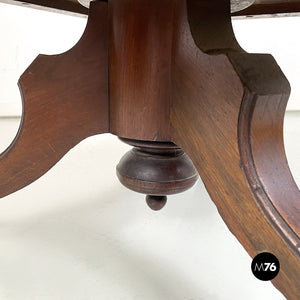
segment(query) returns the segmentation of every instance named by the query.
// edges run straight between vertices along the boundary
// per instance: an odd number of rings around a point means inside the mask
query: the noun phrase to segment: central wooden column
[[[176,1],[170,0],[163,1],[159,0],[146,1],[136,0],[114,0],[109,2],[110,58],[110,131],[120,137],[139,140],[169,141],[169,120],[171,89],[172,32],[173,28],[173,8]]]

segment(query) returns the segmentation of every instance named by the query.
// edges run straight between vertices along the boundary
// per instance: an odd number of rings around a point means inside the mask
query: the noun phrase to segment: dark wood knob
[[[156,211],[162,209],[165,205],[167,201],[167,196],[161,196],[151,195],[147,195],[146,198],[146,202],[151,209]]]
[[[149,207],[155,210],[161,209],[165,204],[167,199],[166,195],[176,194],[184,191],[192,187],[198,179],[198,174],[192,162],[182,149],[170,142],[155,142],[131,140],[122,138],[121,140],[135,147],[124,155],[117,166],[117,175],[121,183],[128,188],[140,193],[147,194],[146,200]]]

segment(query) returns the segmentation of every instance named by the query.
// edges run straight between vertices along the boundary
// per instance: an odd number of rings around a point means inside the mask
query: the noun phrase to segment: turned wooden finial
[[[121,138],[122,141],[135,147],[125,154],[121,159],[117,167],[117,175],[121,183],[130,189],[140,193],[146,194],[146,201],[149,207],[154,210],[160,210],[166,203],[167,199],[166,195],[176,194],[184,191],[192,187],[198,179],[198,174],[192,162],[182,149],[170,142],[160,142],[140,141]]]
[[[162,209],[165,205],[167,201],[167,196],[148,195],[146,195],[146,196],[146,202],[147,204],[151,209],[156,211]]]

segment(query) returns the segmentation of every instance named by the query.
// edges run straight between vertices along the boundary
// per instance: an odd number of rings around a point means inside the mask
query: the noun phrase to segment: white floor
[[[87,300],[91,299],[118,300],[236,300],[277,300],[285,298],[268,282],[262,282],[253,277],[250,269],[251,259],[224,224],[207,194],[201,181],[191,190],[182,195],[170,197],[168,204],[162,211],[152,212],[145,204],[143,195],[137,194],[122,187],[115,175],[115,166],[128,147],[109,134],[87,139],[75,148],[46,175],[30,186],[14,194],[0,200],[0,300]],[[288,159],[296,181],[300,184],[300,113],[287,113],[285,125],[285,136]],[[10,143],[18,127],[19,119],[0,119],[0,141],[3,149]]]

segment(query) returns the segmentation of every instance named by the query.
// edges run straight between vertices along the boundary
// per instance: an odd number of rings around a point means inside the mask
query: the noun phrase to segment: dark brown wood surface
[[[18,135],[11,145],[0,157],[0,197],[7,195],[29,184],[41,176],[53,166],[69,150],[86,137],[100,133],[108,132],[109,128],[108,113],[108,82],[107,3],[99,3],[93,11],[85,32],[82,38],[74,48],[63,54],[50,56],[40,55],[24,73],[21,77],[19,83],[23,100],[23,115]]]
[[[193,161],[206,187],[220,214],[231,231],[238,239],[252,257],[261,252],[266,251],[276,254],[281,264],[281,271],[272,283],[289,299],[300,299],[300,251],[299,246],[300,212],[299,207],[300,195],[289,171],[285,157],[282,139],[282,128],[283,116],[290,89],[286,79],[272,57],[268,55],[247,54],[239,49],[234,40],[233,33],[229,33],[230,21],[229,13],[217,16],[220,9],[220,1],[187,1],[187,11],[185,1],[180,1],[174,19],[178,20],[174,30],[173,61],[172,68],[173,96],[171,115],[173,142],[182,147]],[[205,29],[197,20],[204,18],[207,8],[214,12],[216,18],[207,18]],[[219,34],[219,26],[214,22],[221,20],[226,28],[221,32],[229,34],[226,38]],[[210,34],[204,37],[219,40],[209,42],[202,36],[207,27]]]
[[[238,44],[232,30],[229,1],[205,0],[148,1],[130,0],[125,1],[117,0],[110,7],[110,48],[111,54],[110,58],[111,132],[126,138],[149,140],[171,140],[185,151],[193,161],[211,197],[227,225],[252,257],[261,252],[268,251],[275,254],[281,263],[281,272],[272,282],[290,299],[300,299],[300,239],[300,194],[287,165],[282,138],[282,127],[285,108],[290,92],[290,85],[271,55],[248,54]],[[172,30],[161,28],[161,22],[165,22]],[[167,127],[160,126],[170,122],[170,132]],[[125,19],[133,11],[135,17]],[[155,19],[158,14],[160,22]],[[162,40],[164,46],[161,50]]]
[[[17,137],[11,146],[0,158],[0,197],[10,194],[37,179],[56,163],[68,150],[85,137],[98,133],[111,132],[122,137],[154,141],[172,141],[183,149],[191,158],[220,214],[229,228],[252,257],[263,251],[271,252],[277,256],[281,265],[280,273],[272,282],[288,299],[300,300],[300,194],[289,170],[284,151],[282,136],[283,117],[290,90],[288,82],[271,55],[247,54],[236,42],[231,25],[229,0],[142,0],[111,0],[108,9],[105,2],[93,3],[87,29],[81,41],[71,50],[61,55],[51,56],[39,56],[20,79],[24,103],[23,120]],[[110,86],[110,108],[108,104],[108,79]],[[111,70],[108,76],[108,64]]]
[[[300,0],[256,0],[254,4],[244,10],[234,13],[233,16],[248,16],[280,14],[300,13]],[[0,2],[42,9],[53,9],[60,12],[65,13],[77,13],[87,15],[89,10],[83,6],[76,0],[0,0]]]
[[[152,5],[151,1],[140,1],[114,0],[109,3],[110,11],[110,92],[111,132],[117,136],[132,139],[162,141],[168,140],[169,134],[169,109],[171,81],[170,83],[171,52],[172,42],[171,38],[172,30],[172,6],[173,0],[162,1],[160,6]]]
[[[117,166],[117,175],[121,183],[130,189],[140,193],[160,196],[180,193],[192,187],[196,182],[198,178],[198,173],[189,157],[175,144],[166,142],[140,141],[135,140],[121,139],[124,142],[135,147],[124,155]]]

